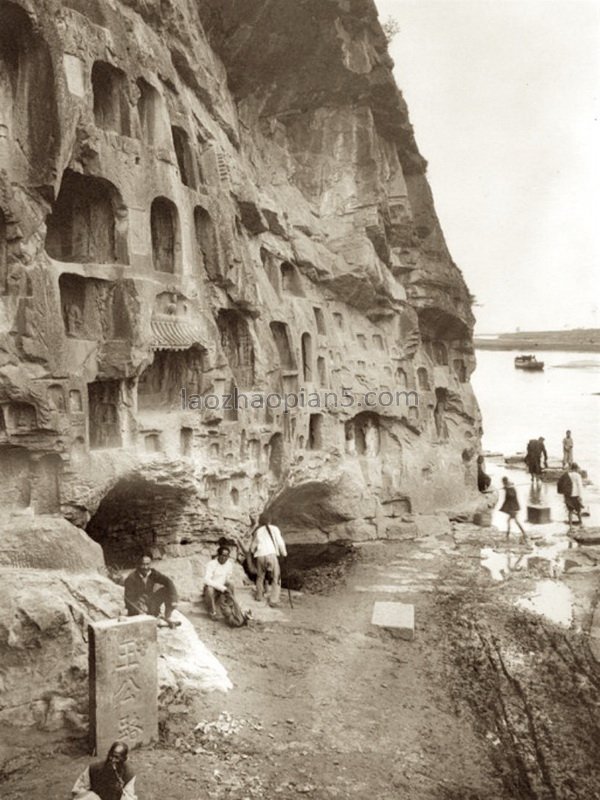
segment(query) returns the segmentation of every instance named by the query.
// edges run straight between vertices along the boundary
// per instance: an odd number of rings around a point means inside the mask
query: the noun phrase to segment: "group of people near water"
[[[128,615],[149,614],[159,618],[159,624],[175,627],[182,624],[172,616],[178,602],[177,590],[171,578],[152,568],[151,554],[144,554],[135,570],[128,575],[124,583],[124,599]],[[93,763],[80,774],[72,791],[72,800],[136,800],[134,773],[128,762],[128,748],[126,743],[117,741],[113,743],[105,760]],[[261,602],[270,583],[268,601],[271,606],[277,606],[280,600],[281,578],[280,558],[287,557],[287,549],[280,529],[263,514],[252,533],[250,545],[246,551],[235,543],[244,556],[247,571],[256,578],[255,600]],[[236,562],[232,557],[232,544],[223,537],[219,540],[216,554],[207,564],[204,577],[203,602],[210,618],[216,619],[218,609],[227,623],[235,628],[245,625],[252,616],[250,611],[242,611],[237,601],[234,584],[234,567]],[[557,489],[563,496],[567,510],[570,532],[574,513],[581,526],[583,483],[579,468],[573,460],[574,445],[571,431],[567,431],[562,443],[563,451],[562,467],[564,471],[558,480]],[[529,440],[525,459],[533,487],[540,487],[544,470],[549,466],[544,436]],[[520,504],[514,484],[506,476],[501,479],[505,495],[500,511],[507,515],[506,538],[510,537],[512,521],[518,527],[523,544],[528,544],[527,534],[518,518]],[[492,479],[485,472],[484,456],[479,456],[477,461],[478,473],[478,487],[481,492],[489,491]]]
[[[562,466],[563,472],[557,481],[557,492],[563,496],[568,516],[569,533],[572,531],[574,513],[577,518],[577,523],[582,527],[583,497],[583,482],[579,466],[573,461],[574,444],[571,431],[567,430],[562,442]],[[539,489],[542,481],[543,470],[548,468],[548,456],[545,445],[545,438],[541,436],[528,442],[524,460],[531,478],[532,487]],[[515,486],[508,477],[504,475],[502,482],[505,496],[500,510],[507,515],[507,540],[511,532],[511,524],[513,520],[521,534],[521,542],[528,544],[526,532],[518,518],[520,505]],[[478,487],[481,492],[489,491],[492,479],[485,473],[483,456],[478,456]]]
[[[124,583],[124,600],[128,616],[148,614],[159,618],[159,624],[173,628],[182,624],[172,616],[178,605],[177,590],[172,579],[152,567],[151,554],[143,554],[135,570],[128,575]],[[134,771],[128,762],[128,747],[125,742],[117,741],[111,745],[105,760],[94,762],[80,774],[72,790],[72,800],[136,800]],[[280,603],[281,573],[280,558],[287,558],[287,549],[280,529],[263,514],[253,532],[249,548],[243,552],[248,571],[256,576],[255,600],[261,603],[266,595],[270,606],[275,607]],[[203,594],[204,605],[211,619],[216,619],[218,607],[229,626],[236,627],[244,626],[252,616],[250,611],[242,611],[235,597],[234,576],[235,561],[231,557],[232,549],[227,539],[223,538],[219,540],[217,554],[208,562],[205,572]]]

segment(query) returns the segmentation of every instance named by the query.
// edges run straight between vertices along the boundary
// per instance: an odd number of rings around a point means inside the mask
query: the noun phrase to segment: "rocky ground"
[[[591,627],[600,567],[593,550],[572,549],[556,532],[525,549],[492,530],[457,524],[452,535],[407,543],[365,545],[344,569],[330,567],[312,574],[302,594],[293,593],[294,606],[271,610],[245,597],[258,619],[251,628],[232,630],[209,620],[197,605],[186,609],[204,641],[225,664],[236,687],[230,693],[206,695],[194,705],[177,704],[162,723],[160,745],[134,754],[140,799],[214,800],[279,797],[348,798],[469,800],[499,798],[600,798],[600,671],[588,647],[586,632]],[[6,800],[66,797],[76,775],[88,760],[78,742],[45,751],[43,747],[2,782],[0,794]],[[372,606],[376,599],[410,601],[416,608],[416,638],[411,642],[397,640],[370,625]]]

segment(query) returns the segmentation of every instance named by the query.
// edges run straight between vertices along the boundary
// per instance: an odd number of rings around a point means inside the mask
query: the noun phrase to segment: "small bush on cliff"
[[[392,16],[388,16],[388,18],[382,23],[382,27],[385,37],[389,44],[396,35],[396,34],[400,32],[400,24],[398,20]]]

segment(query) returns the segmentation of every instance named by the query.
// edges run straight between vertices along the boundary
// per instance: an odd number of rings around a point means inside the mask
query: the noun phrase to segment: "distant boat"
[[[535,355],[522,355],[516,357],[514,361],[515,368],[517,368],[532,371],[542,371],[544,368],[544,361],[538,361]]]

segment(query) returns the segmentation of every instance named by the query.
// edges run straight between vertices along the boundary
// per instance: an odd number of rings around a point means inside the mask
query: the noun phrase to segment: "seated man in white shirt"
[[[287,557],[287,550],[279,528],[266,522],[255,530],[250,549],[256,560],[257,569],[256,588],[256,600],[260,602],[263,598],[266,573],[272,573],[272,586],[269,599],[269,604],[275,606],[279,603],[281,584],[281,574],[278,557]]]
[[[216,558],[211,559],[207,565],[205,574],[203,596],[205,605],[212,619],[217,617],[215,601],[225,592],[229,592],[232,596],[234,595],[233,574],[234,563],[230,558],[230,548],[221,545],[218,549]]]

